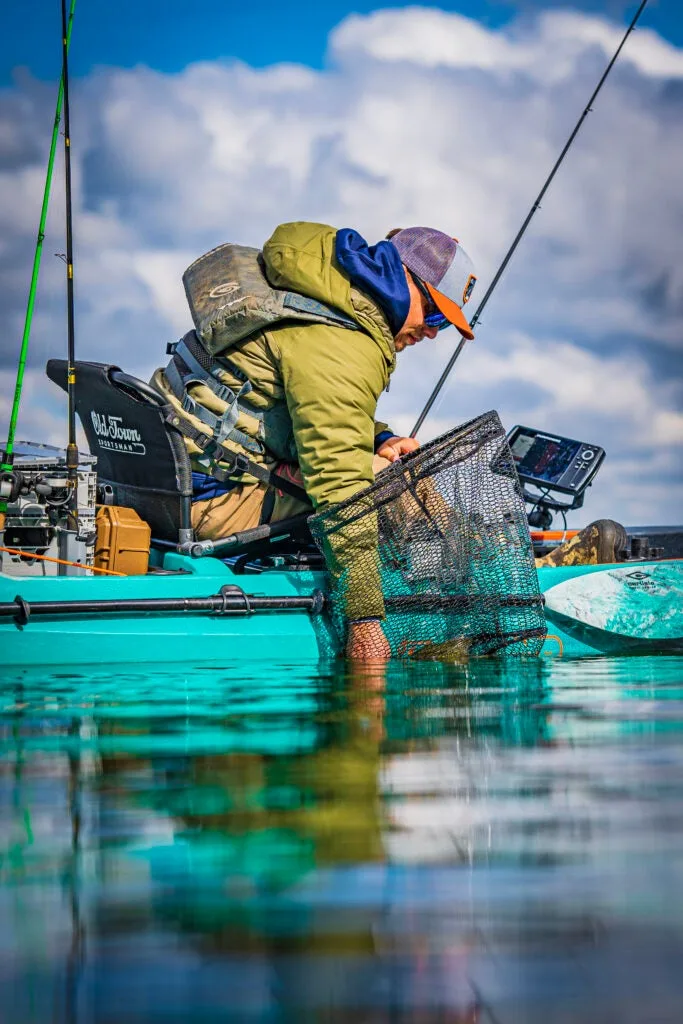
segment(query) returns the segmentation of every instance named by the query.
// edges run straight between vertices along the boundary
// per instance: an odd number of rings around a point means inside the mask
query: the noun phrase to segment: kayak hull
[[[331,639],[324,615],[313,618],[307,611],[284,611],[250,615],[224,616],[209,613],[171,612],[157,613],[33,616],[24,625],[11,618],[0,619],[0,660],[5,667],[70,667],[95,664],[166,663],[219,664],[239,658],[247,667],[251,661],[303,662],[319,660],[322,650],[330,648]],[[0,574],[0,602],[13,601],[19,594],[26,602],[201,597],[216,593],[227,584],[239,585],[247,594],[280,597],[301,596],[326,585],[322,573],[276,571],[253,575],[235,575],[227,565],[215,559],[194,560],[171,552],[164,559],[165,574],[121,577],[14,577]],[[670,649],[681,641],[640,637],[635,629],[627,636],[567,617],[556,610],[546,608],[548,633],[542,652],[544,656],[584,657],[641,650]],[[538,569],[540,589],[545,593],[572,580],[625,569],[621,566],[576,566]],[[660,565],[673,565],[679,574],[681,562],[637,563],[640,573]]]

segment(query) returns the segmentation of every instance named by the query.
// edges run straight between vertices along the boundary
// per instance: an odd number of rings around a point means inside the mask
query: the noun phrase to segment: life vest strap
[[[291,309],[304,314],[319,317],[322,321],[327,322],[357,331],[359,327],[355,321],[335,308],[296,292],[287,292],[284,296],[282,302],[284,309]]]
[[[241,407],[239,400],[241,396],[251,390],[251,384],[245,384],[237,394],[208,375],[199,367],[200,373],[181,374],[174,355],[165,370],[165,376],[173,393],[182,406],[183,410],[199,419],[210,428],[215,439],[219,444],[226,440],[235,441],[248,450],[260,454],[264,452],[264,446],[259,440],[251,437],[235,426]],[[207,385],[219,398],[229,404],[223,416],[216,415],[189,395],[186,387],[193,382]]]
[[[169,405],[165,418],[167,424],[194,442],[204,454],[215,460],[226,464],[226,469],[214,467],[210,475],[220,482],[224,482],[235,475],[248,474],[269,487],[273,487],[304,503],[309,501],[306,491],[283,476],[253,461],[243,454],[234,452],[213,438],[196,429]]]

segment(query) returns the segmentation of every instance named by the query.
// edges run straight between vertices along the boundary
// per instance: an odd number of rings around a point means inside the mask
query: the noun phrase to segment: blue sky
[[[486,287],[632,16],[636,2],[476,0],[417,6],[327,2],[308,6],[167,0],[78,0],[71,53],[77,351],[81,357],[113,362],[146,380],[164,360],[165,345],[191,326],[180,277],[192,259],[225,240],[260,246],[280,221],[303,219],[354,227],[373,242],[398,225],[431,224],[461,238]],[[683,487],[683,3],[652,0],[518,251],[421,436],[423,440],[494,407],[508,427],[519,422],[601,444],[609,455],[577,521],[612,515],[631,524],[680,520]],[[8,419],[60,67],[59,1],[7,5],[0,37],[0,436]],[[51,443],[64,442],[63,400],[43,375],[45,359],[65,351],[64,265],[52,255],[64,250],[63,196],[57,163],[19,429],[23,436]],[[377,413],[401,433],[407,433],[452,350],[452,331],[402,357]]]
[[[99,64],[129,67],[142,63],[162,71],[175,72],[196,61],[237,58],[257,67],[283,61],[300,62],[316,68],[323,66],[329,31],[350,13],[364,14],[383,8],[402,8],[409,4],[356,0],[351,3],[329,0],[293,4],[264,0],[258,3],[232,3],[220,0],[120,0],[79,0],[76,9],[72,74],[83,75]],[[4,6],[0,39],[0,84],[10,84],[15,68],[24,67],[40,78],[53,78],[60,62],[60,0],[27,0]],[[637,0],[578,0],[562,2],[551,0],[446,0],[438,4],[420,4],[427,7],[458,12],[496,29],[522,12],[532,13],[542,9],[572,8],[627,21],[637,8]],[[679,0],[650,0],[641,22],[676,44],[683,45],[683,3]]]

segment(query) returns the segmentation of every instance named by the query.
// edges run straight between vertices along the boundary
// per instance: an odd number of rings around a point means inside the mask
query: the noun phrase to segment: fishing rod
[[[634,29],[649,0],[642,0],[640,5],[617,49],[605,70],[563,149],[498,269],[470,322],[472,329],[477,324],[484,309],[510,261],[548,189],[580,130],[586,117],[592,110],[592,106],[617,60],[628,38]],[[415,438],[441,391],[464,347],[466,339],[462,336],[457,346],[420,414],[414,426],[410,436]]]
[[[20,351],[14,395],[6,443],[0,462],[0,480],[3,474],[12,472],[14,461],[14,446],[32,323],[38,281],[39,275],[55,158],[62,110],[64,87],[63,71],[60,80],[40,216]],[[67,51],[70,43],[76,0],[71,0],[66,37]],[[0,493],[0,514],[7,512],[7,501]]]
[[[68,343],[67,348],[67,397],[68,437],[66,453],[66,465],[70,488],[69,508],[72,525],[76,525],[78,510],[78,477],[79,455],[76,439],[76,413],[75,396],[76,380],[75,357],[75,328],[73,278],[72,186],[71,181],[71,155],[68,56],[68,24],[66,0],[61,0],[62,22],[62,46],[63,66],[62,73],[64,113],[63,117],[65,169],[67,300]]]

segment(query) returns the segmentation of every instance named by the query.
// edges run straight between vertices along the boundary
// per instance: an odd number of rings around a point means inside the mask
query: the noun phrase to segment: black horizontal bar
[[[0,618],[14,617],[22,624],[26,624],[33,615],[55,616],[100,615],[142,613],[205,613],[233,616],[289,611],[307,611],[313,614],[321,614],[325,604],[325,595],[319,589],[307,595],[277,596],[249,595],[234,585],[224,587],[221,592],[203,597],[171,598],[147,598],[28,602],[18,594],[12,602],[0,602]],[[386,597],[385,604],[389,611],[457,611],[480,610],[484,612],[501,608],[540,607],[543,602],[543,596],[505,595],[462,595],[415,594]]]
[[[302,611],[318,614],[323,610],[325,598],[321,591],[316,590],[307,595],[273,597],[247,594],[235,586],[228,586],[221,592],[203,597],[175,598],[151,598],[29,602],[17,595],[13,602],[0,602],[0,617],[15,617],[22,624],[26,624],[33,615],[73,616],[90,614],[101,615],[133,613],[192,613],[205,612],[221,615],[235,616],[267,612]]]
[[[436,593],[400,595],[385,598],[385,605],[388,609],[400,611],[423,610],[478,610],[485,612],[489,607],[492,611],[499,608],[532,607],[541,607],[544,602],[543,595],[530,596],[522,595],[497,595],[493,594],[471,595],[444,595]]]
[[[201,542],[196,543],[197,553],[193,557],[202,557],[208,555],[219,556],[225,554],[237,554],[239,549],[260,542],[277,538],[285,538],[290,535],[308,531],[307,525],[310,513],[302,513],[286,519],[260,525],[212,542],[206,553],[201,551]],[[277,554],[277,550],[273,548],[273,553]]]

